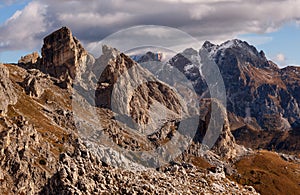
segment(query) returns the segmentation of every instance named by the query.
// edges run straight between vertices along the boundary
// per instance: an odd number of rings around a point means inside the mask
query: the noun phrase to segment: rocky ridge
[[[230,127],[239,143],[254,148],[260,147],[270,149],[275,148],[279,150],[299,152],[299,144],[295,143],[293,135],[297,134],[299,128],[298,125],[300,120],[298,87],[299,83],[299,72],[297,67],[290,67],[281,69],[275,64],[267,59],[263,51],[258,52],[255,47],[243,41],[237,40],[232,40],[219,45],[215,45],[207,41],[203,45],[200,51],[205,50],[210,58],[215,62],[218,67],[223,78],[226,90],[228,115],[230,123]],[[207,64],[202,64],[198,62],[193,62],[189,56],[197,57],[200,53],[192,49],[187,49],[170,60],[170,64],[178,69],[185,74],[192,83],[200,97],[210,97],[209,91],[203,75],[201,75],[202,70],[207,69]],[[290,148],[287,146],[282,147],[284,142],[290,142]],[[286,136],[278,134],[291,134]],[[268,138],[263,141],[262,137]],[[285,131],[290,133],[282,133]]]
[[[235,163],[257,153],[238,145],[231,133],[231,125],[223,105],[216,100],[208,99],[201,103],[198,128],[189,148],[171,162],[155,169],[145,167],[123,154],[121,148],[131,151],[131,154],[140,151],[150,151],[158,148],[169,142],[171,137],[184,132],[179,130],[178,125],[191,117],[189,109],[185,109],[174,88],[156,78],[150,77],[151,73],[122,53],[113,48],[104,46],[101,58],[95,59],[86,52],[77,39],[73,37],[71,31],[65,27],[46,37],[42,52],[42,59],[36,62],[20,63],[19,66],[7,64],[0,66],[3,71],[1,79],[1,96],[11,100],[2,104],[6,114],[1,115],[0,126],[1,133],[0,178],[0,191],[7,194],[97,194],[101,193],[134,194],[140,193],[145,194],[166,193],[177,194],[229,194],[258,194],[252,186],[237,184],[229,175],[233,177],[242,177],[235,167]],[[203,141],[209,125],[215,122],[210,109],[212,105],[216,107],[221,117],[223,126],[212,150],[203,151]],[[148,120],[161,113],[159,109],[150,109],[156,102],[164,107],[169,113],[164,121],[157,126],[150,125],[153,134],[149,133],[143,134],[137,133],[135,126],[128,123],[128,118],[133,118],[133,124],[145,125],[150,124]],[[118,105],[118,109],[111,106],[110,98],[112,94],[130,98],[124,104]],[[153,80],[141,84],[137,81],[143,78],[139,74]],[[131,83],[136,89],[127,84],[129,78],[136,82]],[[78,93],[74,95],[70,89],[71,85]],[[107,147],[110,143],[114,143],[115,147]],[[76,75],[77,70],[82,74]]]
[[[87,148],[85,144],[78,135],[71,116],[70,106],[69,92],[56,86],[50,77],[44,77],[42,73],[36,70],[25,70],[14,65],[2,65],[9,70],[9,78],[18,100],[15,104],[8,107],[7,115],[1,117],[0,127],[1,131],[1,157],[0,192],[8,194],[66,194],[73,193],[83,194],[106,193],[123,193],[127,194],[138,193],[173,193],[177,194],[184,193],[192,194],[207,193],[230,193],[257,194],[252,187],[243,187],[225,177],[223,167],[217,171],[202,169],[188,163],[180,162],[163,167],[159,171],[151,169],[136,171],[112,167],[102,161],[103,157]],[[31,96],[26,92],[22,81],[27,80],[28,74],[41,75],[41,79],[47,80],[48,86],[40,96]],[[115,125],[114,129],[120,132]]]

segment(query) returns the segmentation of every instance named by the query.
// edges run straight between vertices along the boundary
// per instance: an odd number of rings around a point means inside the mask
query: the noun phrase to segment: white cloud
[[[284,54],[280,53],[276,55],[276,60],[280,62],[285,62],[286,59]]]
[[[222,41],[236,37],[240,34],[272,32],[287,22],[299,20],[300,16],[300,1],[294,0],[257,0],[251,1],[229,0],[215,0],[211,1],[197,0],[155,0],[151,1],[145,0],[134,1],[130,0],[91,0],[87,1],[77,0],[33,0],[22,10],[18,11],[8,20],[0,26],[0,52],[4,50],[40,48],[42,37],[54,30],[63,26],[69,26],[73,31],[74,35],[87,44],[98,41],[112,33],[134,25],[160,25],[174,27],[187,32],[201,41],[206,40],[215,40]],[[268,41],[268,38],[262,36],[261,40],[254,40],[258,42]],[[14,0],[5,0],[13,2]]]
[[[22,10],[16,11],[14,15],[9,18],[4,24],[0,26],[0,51],[14,50],[23,49],[34,49],[41,40],[37,40],[36,37],[41,33],[46,31],[46,25],[44,20],[46,12],[46,6],[37,2],[31,2]]]
[[[128,13],[121,13],[121,12],[113,14],[108,14],[102,15],[98,13],[89,13],[85,12],[83,13],[65,13],[59,14],[58,19],[67,23],[71,25],[78,25],[78,23],[80,23],[82,28],[95,27],[104,27],[107,25],[121,23],[130,19],[132,14]]]
[[[274,61],[281,67],[287,66],[286,65],[286,60],[287,62],[286,56],[282,53],[278,53],[275,57]]]

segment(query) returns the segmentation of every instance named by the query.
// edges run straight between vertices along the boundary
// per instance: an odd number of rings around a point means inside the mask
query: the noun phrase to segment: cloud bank
[[[124,28],[136,25],[160,25],[174,27],[187,32],[201,41],[206,40],[210,40],[218,42],[235,37],[240,34],[251,33],[262,33],[271,32],[277,29],[284,24],[291,21],[300,22],[300,1],[294,0],[254,0],[250,1],[234,0],[215,0],[211,1],[197,0],[155,0],[151,1],[145,0],[91,0],[87,1],[77,0],[33,0],[22,10],[18,11],[0,26],[0,52],[12,50],[29,49],[27,50],[39,49],[42,43],[41,38],[54,30],[63,26],[69,26],[75,34],[86,46]],[[7,0],[6,3],[12,3],[14,0]]]

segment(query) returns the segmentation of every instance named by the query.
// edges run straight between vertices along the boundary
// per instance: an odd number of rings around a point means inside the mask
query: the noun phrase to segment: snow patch
[[[190,72],[188,71],[195,67],[195,65],[193,64],[189,64],[184,67],[184,72]]]

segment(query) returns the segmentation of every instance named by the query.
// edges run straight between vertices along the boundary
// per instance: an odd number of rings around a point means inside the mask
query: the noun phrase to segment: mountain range
[[[44,42],[40,56],[35,52],[21,58],[17,64],[0,64],[0,99],[0,134],[1,151],[0,160],[0,191],[4,194],[99,194],[103,193],[130,194],[159,194],[163,193],[180,194],[293,194],[299,192],[300,172],[299,161],[300,109],[300,67],[288,67],[281,69],[274,63],[267,59],[263,51],[258,52],[255,47],[241,40],[231,40],[217,46],[207,41],[199,51],[189,48],[174,56],[167,63],[162,63],[157,54],[150,51],[133,59],[116,49],[106,45],[102,45],[102,55],[96,58],[87,52],[68,27],[63,27],[44,38]],[[214,81],[221,82],[224,87],[216,88]],[[222,80],[214,79],[219,75]]]

